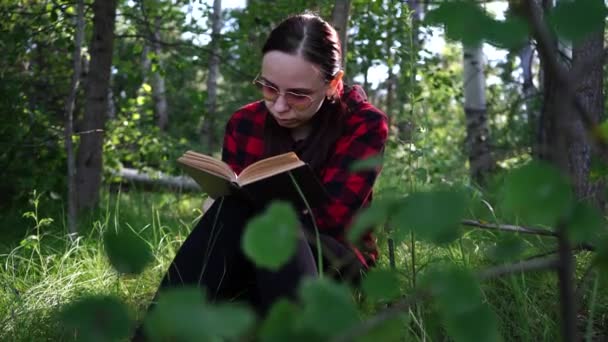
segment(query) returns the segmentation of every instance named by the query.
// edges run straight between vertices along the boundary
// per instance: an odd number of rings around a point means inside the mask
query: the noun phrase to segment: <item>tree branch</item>
[[[348,331],[332,339],[333,342],[343,342],[355,340],[355,338],[379,326],[383,323],[396,317],[418,302],[430,298],[431,294],[428,290],[420,288],[416,288],[412,294],[394,304]],[[477,273],[477,278],[482,281],[492,279],[517,273],[535,271],[554,270],[558,265],[558,257],[545,257],[521,261],[516,263],[494,266],[481,271]]]
[[[462,220],[461,225],[475,227],[484,229],[504,231],[526,234],[539,235],[546,236],[550,236],[557,237],[556,233],[550,230],[546,229],[529,228],[520,226],[510,225],[504,225],[484,223],[478,221],[472,220]]]
[[[515,273],[534,271],[542,270],[555,269],[558,265],[558,258],[554,256],[537,258],[536,258],[515,263],[496,266],[483,270],[478,273],[478,278],[481,280],[488,280]]]
[[[462,220],[460,225],[491,230],[510,232],[534,235],[557,237],[558,235],[553,231],[548,229],[544,229],[530,228],[521,226],[511,225],[504,225],[484,223],[478,221],[472,220]],[[594,245],[584,242],[574,246],[573,251],[579,250],[594,251],[596,250]]]

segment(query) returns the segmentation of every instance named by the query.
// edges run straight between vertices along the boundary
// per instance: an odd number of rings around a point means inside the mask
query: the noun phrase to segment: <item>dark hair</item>
[[[305,60],[318,66],[326,82],[330,82],[341,69],[341,45],[335,29],[328,23],[316,15],[306,13],[289,17],[273,29],[262,49],[263,54],[272,51],[278,51],[293,55],[302,56]],[[311,120],[312,130],[308,137],[297,146],[296,151],[305,162],[309,163],[315,172],[319,173],[329,156],[330,152],[341,133],[344,117],[347,111],[345,104],[341,101],[342,83],[337,86],[337,93],[333,99],[324,101],[321,107]],[[290,145],[291,138],[288,130],[278,125],[272,115],[268,115],[265,124],[265,155],[270,156],[289,151],[294,147]]]

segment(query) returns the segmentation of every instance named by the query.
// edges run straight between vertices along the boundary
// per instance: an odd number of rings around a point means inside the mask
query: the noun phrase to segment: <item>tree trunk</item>
[[[394,21],[389,18],[387,21],[387,35],[385,41],[385,51],[387,58],[387,68],[386,91],[386,100],[385,113],[387,114],[389,121],[389,128],[391,122],[394,118],[393,108],[394,98],[394,91],[396,79],[394,72],[394,53],[392,48],[393,46],[393,34]],[[389,8],[395,8],[394,4],[392,0],[389,0],[388,4]]]
[[[423,10],[423,6],[421,5],[419,0],[410,0],[406,2],[412,14],[411,19],[411,25],[412,39],[414,43],[415,50],[416,54],[419,50],[422,43],[419,36],[420,27],[420,23],[422,19]]]
[[[221,0],[214,0],[213,7],[214,8],[211,20],[212,31],[211,44],[211,52],[209,60],[209,71],[207,81],[207,112],[203,120],[203,124],[201,132],[201,137],[207,147],[208,152],[212,152],[215,147],[216,138],[215,135],[215,118],[217,114],[217,80],[219,75],[220,55],[220,38],[222,23],[222,15]]]
[[[101,182],[102,168],[103,132],[107,116],[108,104],[107,100],[112,60],[115,21],[117,0],[95,0],[93,4],[93,30],[90,48],[91,59],[87,82],[85,110],[85,114],[82,126],[81,139],[77,157],[77,180],[79,209],[94,207],[98,201]]]
[[[342,66],[344,70],[346,66],[347,44],[347,37],[348,23],[351,4],[351,0],[336,0],[332,12],[332,25],[336,30],[338,34],[340,40],[342,52]]]
[[[532,66],[534,58],[534,51],[531,43],[529,41],[519,52],[520,63],[523,79],[522,93],[524,97],[524,101],[526,112],[526,117],[529,126],[532,132],[536,131],[535,128],[539,120],[538,107],[536,104],[536,97],[538,92],[534,84]]]
[[[560,87],[556,76],[550,68],[548,62],[549,58],[553,58],[562,64],[563,60],[559,53],[559,48],[557,40],[553,38],[550,44],[552,45],[556,55],[554,56],[547,56],[542,53],[540,55],[542,78],[541,77],[543,98],[537,133],[537,141],[535,155],[539,159],[547,161],[551,163],[568,175],[569,169],[568,155],[562,152],[569,150],[567,141],[572,140],[565,136],[575,132],[570,128],[575,128],[577,120],[569,103],[564,103],[563,87]],[[543,0],[543,16],[550,11],[553,6],[553,1]]]
[[[154,106],[154,110],[157,121],[157,125],[161,131],[166,131],[169,123],[168,106],[167,104],[165,80],[159,71],[160,67],[152,73],[152,85],[151,83]],[[152,49],[157,57],[158,63],[161,64],[160,60],[162,51],[160,41],[161,41],[160,32],[160,17],[156,16],[153,36]]]
[[[68,231],[71,236],[77,234],[77,200],[76,177],[76,165],[73,146],[73,115],[75,103],[81,75],[82,57],[81,53],[84,34],[84,0],[79,0],[77,4],[76,29],[75,36],[75,46],[73,54],[73,73],[71,83],[70,93],[66,104],[65,117],[65,144],[67,159],[68,197],[68,213],[67,217]]]
[[[573,70],[583,70],[584,75],[578,75],[577,94],[587,112],[591,113],[596,116],[596,122],[600,122],[604,108],[603,77],[603,57],[604,43],[603,30],[592,34],[586,40],[573,44]],[[591,160],[592,149],[583,125],[578,115],[576,115],[577,120],[573,121],[573,128],[572,140],[568,144],[569,148],[568,152],[569,156],[570,174],[578,198],[590,200],[600,206],[599,200],[602,196],[598,193],[602,185],[590,185],[589,175]]]
[[[494,168],[494,162],[491,155],[485,93],[484,58],[482,46],[467,46],[463,47],[464,93],[465,98],[464,105],[466,118],[467,134],[466,143],[469,156],[470,179],[478,184],[483,184],[486,177]]]

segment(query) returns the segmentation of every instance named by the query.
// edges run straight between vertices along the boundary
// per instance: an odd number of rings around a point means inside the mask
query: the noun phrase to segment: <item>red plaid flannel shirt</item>
[[[321,172],[321,180],[330,196],[331,200],[323,206],[312,208],[317,226],[322,233],[328,234],[346,244],[345,234],[356,212],[362,207],[369,205],[372,198],[372,188],[381,168],[356,172],[350,171],[350,167],[354,162],[374,156],[383,152],[388,133],[388,121],[385,114],[367,102],[365,93],[358,85],[345,89],[342,99],[350,110],[347,118],[343,135],[337,140],[333,154]],[[222,155],[222,159],[238,174],[247,166],[263,158],[264,152],[264,125],[268,111],[262,100],[245,106],[234,113],[226,126]],[[363,236],[362,250],[352,247],[360,260],[366,265],[375,262],[377,255],[375,240],[370,232]]]

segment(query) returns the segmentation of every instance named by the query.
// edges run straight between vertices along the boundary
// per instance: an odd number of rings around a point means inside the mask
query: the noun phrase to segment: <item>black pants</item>
[[[277,299],[284,297],[294,299],[300,281],[305,277],[314,277],[318,276],[316,239],[308,215],[301,218],[302,224],[295,255],[277,271],[270,271],[256,266],[245,256],[241,249],[241,237],[248,220],[261,212],[244,201],[234,197],[224,197],[215,201],[190,234],[179,250],[162,281],[159,290],[186,285],[204,287],[209,301],[234,300],[243,301],[251,305],[259,315],[263,316]],[[320,234],[324,271],[327,276],[357,284],[364,267],[352,250],[329,235]],[[142,334],[139,328],[136,337]]]

